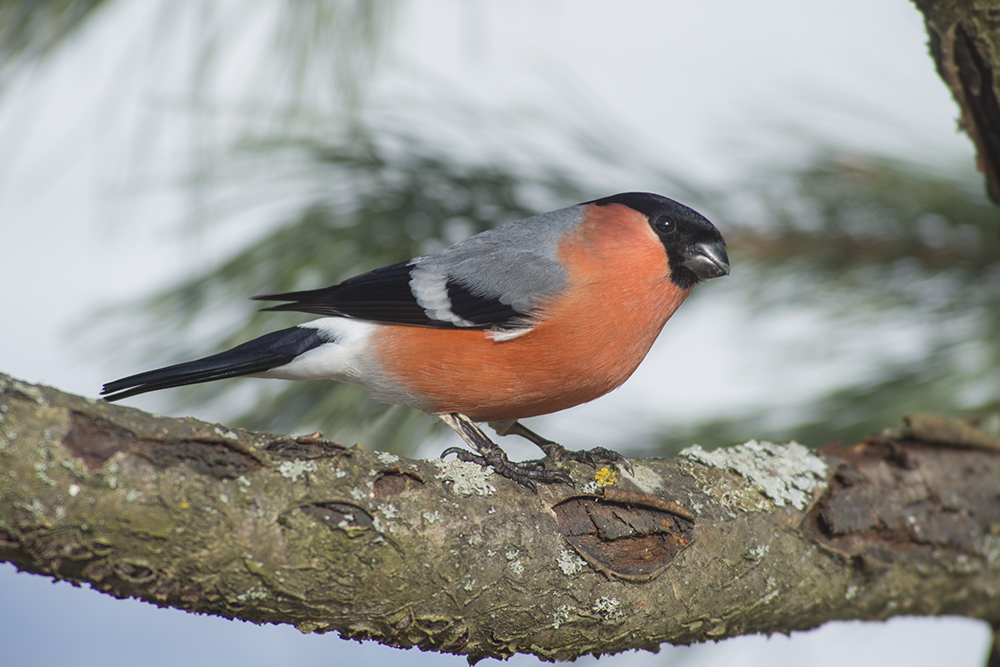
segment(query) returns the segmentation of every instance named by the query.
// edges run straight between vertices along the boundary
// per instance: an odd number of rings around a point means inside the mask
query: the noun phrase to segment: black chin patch
[[[692,287],[697,284],[699,280],[695,273],[685,267],[678,265],[682,258],[678,255],[671,257],[668,250],[668,256],[671,266],[670,279],[673,284],[682,289],[687,289]]]

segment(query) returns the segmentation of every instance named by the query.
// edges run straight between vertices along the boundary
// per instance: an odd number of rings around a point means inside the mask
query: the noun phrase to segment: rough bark
[[[818,455],[801,447],[754,443],[709,453],[694,448],[674,460],[636,460],[634,473],[575,465],[567,469],[578,485],[543,487],[537,495],[474,465],[436,460],[411,460],[321,440],[247,432],[187,419],[169,419],[0,377],[0,557],[24,570],[81,583],[116,596],[261,623],[290,623],[307,632],[339,631],[340,635],[482,658],[524,652],[555,660],[755,633],[808,629],[834,619],[883,619],[897,615],[960,614],[1000,624],[1000,440],[964,424],[925,416],[912,416],[908,427],[855,446],[829,445]]]
[[[973,140],[977,153],[977,165],[985,177],[988,194],[994,202],[1000,203],[1000,100],[1000,9],[997,3],[967,0],[913,0],[924,16],[929,38],[930,50],[938,71],[960,108],[960,126]]]

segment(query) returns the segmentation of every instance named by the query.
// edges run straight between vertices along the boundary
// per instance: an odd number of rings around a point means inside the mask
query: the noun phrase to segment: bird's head
[[[599,206],[621,204],[645,215],[651,228],[663,245],[669,260],[671,281],[680,288],[687,289],[702,281],[729,274],[730,267],[724,239],[718,229],[706,218],[692,209],[671,199],[652,193],[631,192],[606,197],[589,203]]]

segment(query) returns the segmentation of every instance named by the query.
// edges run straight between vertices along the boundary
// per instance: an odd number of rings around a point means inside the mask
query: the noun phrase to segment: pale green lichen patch
[[[633,468],[634,474],[628,475],[627,469],[622,468],[623,474],[629,476],[633,482],[644,492],[652,495],[656,495],[663,485],[663,480],[662,476],[649,467],[637,464],[633,462]]]
[[[625,615],[623,611],[620,607],[620,602],[617,598],[604,596],[597,599],[592,606],[592,611],[599,616],[606,622],[611,623],[616,623],[620,622],[624,619]]]
[[[994,570],[1000,569],[1000,535],[991,533],[985,535],[982,541],[981,548],[982,553],[985,558],[986,562],[988,568]]]
[[[726,470],[705,466],[682,460],[680,468],[683,473],[692,476],[697,482],[702,492],[713,499],[721,506],[729,510],[739,510],[747,512],[767,511],[772,508],[772,503],[758,488],[745,479]],[[686,505],[701,514],[702,505],[690,498]]]
[[[525,568],[523,563],[520,558],[519,550],[513,549],[508,551],[504,554],[506,559],[509,561],[509,569],[517,575],[523,574]]]
[[[474,463],[468,463],[460,461],[446,461],[442,459],[432,461],[444,479],[452,482],[451,488],[456,494],[466,496],[475,494],[482,496],[495,494],[496,489],[489,481],[492,471]]]
[[[28,503],[17,501],[13,502],[14,506],[25,510],[32,514],[37,519],[42,517],[45,512],[44,505],[37,499],[33,499]]]
[[[17,393],[39,405],[48,406],[48,403],[44,396],[44,394],[40,387],[27,384],[9,377],[6,381],[0,380],[0,392],[5,392],[9,391]]]
[[[51,486],[55,486],[56,482],[47,474],[48,465],[43,462],[34,462],[34,468],[36,472],[36,476],[44,483]]]
[[[283,461],[278,467],[278,472],[284,477],[289,479],[294,482],[298,480],[299,477],[318,470],[318,466],[316,462],[311,460],[296,459],[298,460]]]
[[[367,529],[364,528],[358,529],[355,516],[352,514],[347,514],[340,522],[337,527],[345,531],[351,537],[359,535]],[[378,515],[372,516],[372,527],[378,533],[383,535],[389,533],[397,533],[399,525],[395,522],[384,523]]]
[[[552,624],[554,629],[558,629],[563,624],[569,621],[572,615],[576,614],[576,607],[565,604],[561,604],[554,610]]]
[[[565,549],[562,549],[557,559],[557,565],[565,575],[570,576],[577,574],[587,564],[578,555]]]
[[[256,587],[251,589],[250,589],[243,593],[236,596],[236,600],[242,603],[245,603],[251,601],[257,601],[266,599],[268,596],[268,591],[261,587]]]
[[[681,455],[709,466],[735,472],[750,481],[778,506],[783,506],[787,503],[799,509],[805,509],[815,488],[824,483],[827,465],[823,459],[802,445],[792,442],[786,445],[752,440],[742,445],[707,452],[696,444],[682,451]]]

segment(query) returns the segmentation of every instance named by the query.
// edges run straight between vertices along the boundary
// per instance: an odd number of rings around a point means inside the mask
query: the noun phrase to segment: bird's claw
[[[631,462],[628,458],[613,450],[602,447],[596,447],[589,450],[579,452],[587,458],[592,467],[596,468],[599,461],[609,461],[617,465],[621,465],[627,468],[630,474],[634,475],[634,469]]]
[[[561,446],[557,449],[553,447],[548,450],[546,459],[558,462],[574,461],[588,465],[595,469],[601,461],[609,461],[617,465],[621,465],[627,468],[630,474],[634,474],[634,470],[630,460],[617,452],[608,448],[598,447],[587,450],[568,450]]]
[[[576,486],[570,476],[560,471],[548,470],[539,465],[534,465],[540,462],[534,461],[519,463],[511,462],[498,446],[495,451],[489,450],[481,455],[459,447],[451,447],[442,452],[441,459],[453,453],[463,462],[475,463],[484,467],[491,468],[498,474],[522,485],[537,493],[537,482],[545,484],[560,483]]]
[[[458,459],[464,462],[476,463],[483,466],[489,466],[484,457],[483,457],[460,447],[450,447],[440,454],[440,458],[444,458],[454,453]]]
[[[530,441],[539,447],[546,454],[544,459],[522,462],[521,466],[536,469],[544,469],[546,462],[558,463],[572,461],[581,462],[595,469],[600,461],[607,461],[627,467],[631,475],[635,472],[629,459],[610,449],[598,446],[589,450],[568,450],[557,442],[545,438],[526,427],[518,421],[511,422],[489,422],[499,435],[507,435],[516,434]]]

